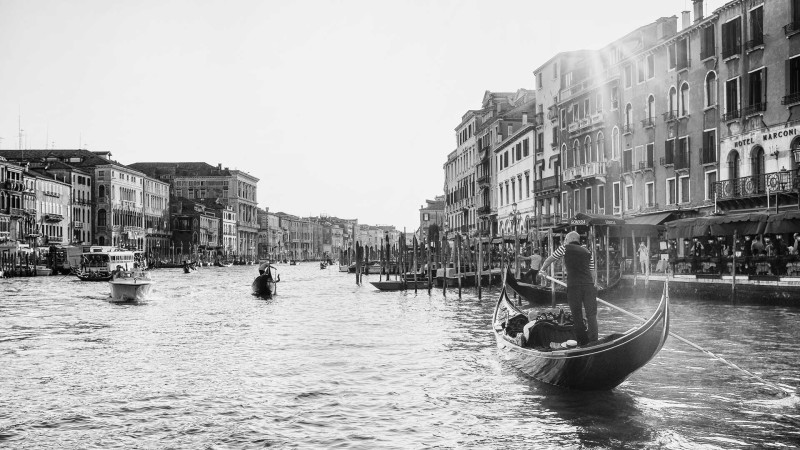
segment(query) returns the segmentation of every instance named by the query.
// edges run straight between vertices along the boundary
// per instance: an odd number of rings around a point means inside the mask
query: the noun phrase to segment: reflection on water
[[[482,300],[466,289],[460,299],[456,292],[378,292],[367,283],[356,287],[354,277],[310,263],[296,266],[281,265],[277,297],[268,300],[252,297],[249,289],[257,267],[207,268],[191,275],[167,268],[152,272],[157,284],[149,301],[117,305],[109,302],[106,283],[83,283],[60,277],[0,280],[0,379],[5,393],[0,398],[0,446],[46,448],[215,447],[494,448],[511,445],[521,448],[576,446],[604,448],[738,448],[798,445],[800,420],[797,398],[783,399],[745,375],[671,338],[656,358],[612,392],[589,393],[572,392],[534,382],[498,359],[489,323],[497,290],[486,291]],[[700,299],[673,298],[672,331],[792,391],[798,388],[799,307],[716,304]],[[599,313],[601,334],[628,330],[636,321],[603,305]],[[629,297],[607,299],[639,316],[649,316],[659,299]]]

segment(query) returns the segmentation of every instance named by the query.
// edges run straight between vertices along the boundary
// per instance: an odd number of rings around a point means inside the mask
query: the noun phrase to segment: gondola
[[[280,276],[273,265],[268,265],[259,276],[255,278],[252,284],[252,289],[253,295],[264,297],[272,297],[276,292],[276,285],[280,280]]]
[[[327,269],[328,263],[324,261],[323,261],[321,262],[320,263],[320,269],[323,270]]]
[[[560,343],[575,339],[570,322],[557,320],[567,314],[542,313],[537,316],[527,331],[527,338],[524,330],[529,321],[525,313],[513,305],[507,294],[508,287],[504,285],[499,297],[493,317],[493,329],[501,355],[515,367],[531,377],[542,382],[570,389],[589,391],[613,389],[646,364],[660,351],[669,333],[669,301],[668,288],[666,283],[661,300],[654,314],[643,324],[624,333],[615,333],[583,346],[551,348],[553,342]]]
[[[552,292],[550,287],[522,282],[514,277],[510,269],[507,268],[505,276],[506,280],[506,286],[516,293],[526,301],[532,304],[550,304],[552,301]],[[600,286],[597,290],[598,295],[608,291],[614,287],[621,280],[621,272],[617,271],[616,273],[612,272],[611,283],[605,286]],[[556,303],[567,303],[566,290],[560,286],[555,286]]]
[[[76,272],[75,275],[82,281],[110,281],[114,274],[103,272],[96,272],[92,271],[90,272]]]

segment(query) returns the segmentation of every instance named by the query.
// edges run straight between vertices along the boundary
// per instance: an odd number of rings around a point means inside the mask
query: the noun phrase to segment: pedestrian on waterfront
[[[563,258],[564,265],[567,275],[567,298],[573,320],[573,330],[579,345],[585,345],[598,339],[597,304],[595,282],[592,274],[594,270],[594,260],[590,251],[580,245],[580,235],[576,232],[571,230],[566,236],[563,244],[549,256],[545,260],[540,269],[540,273],[545,273],[546,269],[557,259]],[[588,328],[584,323],[584,308]]]
[[[751,245],[751,254],[754,256],[760,256],[763,254],[764,250],[764,244],[763,244],[760,236],[756,235],[753,240],[752,244]]]
[[[800,233],[794,233],[793,238],[793,242],[792,246],[793,252],[792,254],[797,255],[800,251]]]
[[[703,256],[704,248],[703,244],[700,240],[695,238],[694,241],[694,245],[692,251],[692,252],[695,257],[699,257]]]
[[[643,240],[640,244],[638,251],[639,255],[640,269],[641,273],[649,275],[649,249]]]
[[[776,249],[774,244],[770,238],[765,238],[766,245],[765,243],[764,248],[765,255],[771,257],[776,255]]]

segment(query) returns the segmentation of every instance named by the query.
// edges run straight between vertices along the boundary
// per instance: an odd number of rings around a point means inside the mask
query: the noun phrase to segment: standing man
[[[598,340],[597,307],[596,290],[593,276],[594,262],[591,252],[580,244],[580,235],[574,231],[570,231],[566,236],[563,244],[545,260],[540,269],[540,273],[545,273],[546,269],[557,259],[563,258],[564,264],[567,274],[567,299],[573,319],[573,329],[579,345],[585,345],[590,342]],[[584,324],[584,307],[586,314],[586,319],[588,323],[588,332]]]
[[[649,249],[643,240],[640,244],[638,251],[639,255],[640,269],[642,274],[649,275]]]
[[[539,269],[542,263],[542,257],[539,253],[539,249],[534,247],[533,253],[529,258],[529,271],[525,274],[525,278],[531,280],[531,283],[538,283],[538,277]]]

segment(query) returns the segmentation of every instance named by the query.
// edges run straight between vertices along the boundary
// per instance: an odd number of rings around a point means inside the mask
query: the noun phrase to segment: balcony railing
[[[605,177],[606,169],[605,162],[593,162],[589,163],[567,168],[564,169],[564,181],[567,182],[578,179],[593,177]]]
[[[654,119],[651,117],[644,119],[641,122],[643,128],[651,128],[655,126]]]
[[[700,164],[709,164],[716,163],[716,149],[710,148],[712,149],[706,148],[700,148],[698,150],[700,158]]]
[[[730,44],[723,47],[722,54],[722,58],[725,59],[735,56],[739,55],[741,52],[741,44]]]
[[[490,214],[491,210],[489,206],[482,206],[481,208],[480,206],[477,210],[478,215],[486,215]]]
[[[568,125],[568,132],[570,132],[570,133],[578,130],[579,128],[579,123],[577,122],[573,122]]]
[[[766,102],[762,102],[764,103],[759,103],[747,106],[741,110],[741,115],[745,117],[757,114],[762,112],[766,110]]]
[[[784,29],[785,35],[788,36],[792,35],[798,32],[800,32],[800,21],[795,21],[788,24],[783,27]]]
[[[24,215],[24,210],[20,208],[9,208],[9,214],[12,216],[19,217],[23,217]]]
[[[793,93],[783,97],[782,104],[783,105],[788,105],[800,102],[800,92],[796,92],[798,93]]]
[[[485,184],[489,183],[490,179],[489,175],[483,175],[477,179],[477,183],[480,185],[481,184]]]
[[[725,121],[730,121],[740,119],[742,116],[742,110],[731,110],[733,111],[729,111],[722,115],[722,120]]]
[[[622,126],[622,130],[623,134],[629,134],[633,133],[633,126],[630,124],[623,124]]]
[[[640,161],[639,164],[639,168],[640,170],[653,169],[654,165],[654,163],[651,159],[646,161]]]
[[[553,176],[547,177],[534,181],[534,192],[540,192],[558,189],[560,185],[559,176]]]
[[[678,116],[678,112],[676,111],[668,111],[664,113],[663,112],[662,116],[665,122],[669,122],[677,120]]]
[[[784,192],[788,192],[794,189],[797,180],[792,176],[792,172],[788,171],[781,171],[770,173],[757,175],[716,182],[714,185],[714,192],[718,200],[750,197],[763,195],[767,193]]]
[[[59,214],[47,213],[49,214],[44,214],[44,221],[49,222],[59,222],[63,220],[63,216]]]
[[[764,45],[764,41],[763,34],[759,36],[753,36],[753,39],[750,40],[745,43],[745,47],[746,51],[751,51],[755,49]]]

